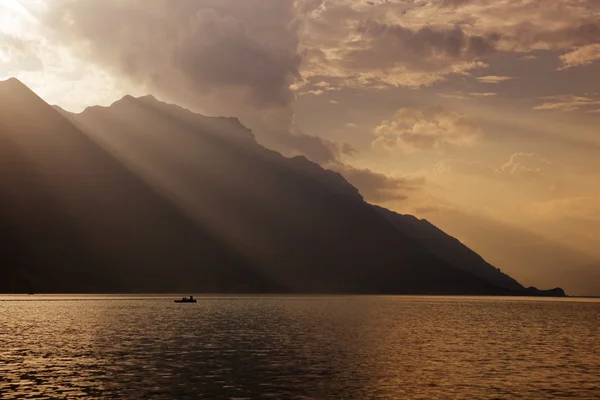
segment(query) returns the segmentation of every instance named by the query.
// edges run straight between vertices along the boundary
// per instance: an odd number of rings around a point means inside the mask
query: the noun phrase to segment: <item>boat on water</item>
[[[190,298],[184,297],[180,300],[174,300],[175,303],[195,303],[198,301],[192,297],[194,296],[190,296]]]

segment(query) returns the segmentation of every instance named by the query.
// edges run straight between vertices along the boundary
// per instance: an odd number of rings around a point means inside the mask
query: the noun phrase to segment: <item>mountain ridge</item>
[[[459,240],[443,231],[425,219],[420,219],[414,216],[400,214],[379,206],[373,205],[377,212],[386,217],[397,229],[416,240],[437,256],[462,269],[489,281],[498,286],[519,291],[527,291],[534,295],[549,295],[556,294],[560,296],[564,295],[564,291],[560,288],[541,290],[533,286],[525,287],[515,279],[489,263],[482,257],[464,244]]]
[[[206,117],[147,96],[136,98],[127,96],[108,107],[90,107],[78,115],[51,108],[24,85],[11,82],[8,88],[0,89],[0,120],[3,130],[0,145],[8,151],[15,140],[30,158],[8,153],[1,166],[18,178],[0,186],[0,193],[14,193],[25,187],[33,194],[24,193],[22,220],[6,212],[1,217],[19,229],[3,229],[9,240],[34,250],[14,255],[7,273],[13,282],[22,282],[24,273],[31,281],[52,271],[67,291],[78,289],[89,274],[100,277],[94,290],[156,291],[189,290],[212,292],[387,293],[426,294],[533,294],[524,290],[499,287],[441,259],[416,240],[404,234],[365,202],[359,192],[338,173],[324,169],[304,157],[287,158],[258,144],[251,131],[234,118]],[[54,288],[39,278],[32,286],[38,291]],[[5,196],[6,209],[14,209],[18,197]],[[39,185],[27,177],[29,169],[41,177]],[[36,198],[60,199],[57,204]],[[62,220],[69,215],[72,226]],[[15,95],[22,102],[15,108]]]

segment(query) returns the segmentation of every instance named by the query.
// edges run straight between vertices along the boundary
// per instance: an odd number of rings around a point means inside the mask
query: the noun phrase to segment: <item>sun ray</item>
[[[5,33],[14,34],[18,34],[24,30],[24,25],[30,23],[38,24],[39,23],[38,19],[31,13],[31,8],[36,5],[42,5],[42,3],[37,3],[25,4],[19,0],[0,0],[0,31]]]

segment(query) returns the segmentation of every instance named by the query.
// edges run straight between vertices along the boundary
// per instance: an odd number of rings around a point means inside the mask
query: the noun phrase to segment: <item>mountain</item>
[[[411,215],[402,215],[378,206],[373,206],[375,210],[386,218],[394,227],[407,236],[415,240],[433,254],[451,264],[476,276],[486,280],[499,287],[517,291],[526,291],[533,295],[565,296],[564,291],[560,288],[548,290],[540,290],[534,287],[525,287],[513,278],[487,262],[482,257],[453,237],[447,234],[426,220],[417,218]]]
[[[511,225],[491,218],[454,209],[439,209],[430,213],[427,219],[441,228],[452,227],[452,233],[468,240],[469,244],[487,256],[486,260],[497,266],[502,266],[502,270],[521,282],[536,282],[542,286],[551,286],[557,282],[570,294],[595,296],[600,292],[600,260],[570,245],[565,241],[553,240],[524,228]]]
[[[410,215],[402,215],[378,206],[373,206],[377,211],[387,219],[402,233],[416,240],[427,249],[438,257],[447,261],[455,266],[471,273],[481,278],[485,279],[498,286],[516,290],[521,290],[525,289],[521,284],[511,277],[503,273],[495,267],[488,263],[479,255],[464,245],[457,239],[447,234],[427,221],[415,217]]]
[[[71,292],[249,292],[492,294],[532,294],[520,287],[502,287],[453,264],[396,226],[363,200],[358,191],[337,173],[325,170],[303,157],[287,158],[258,144],[252,133],[236,119],[205,117],[148,96],[140,98],[127,96],[108,107],[92,107],[77,115],[50,106],[15,79],[0,83],[0,229],[3,278],[0,291]]]
[[[138,290],[155,291],[162,289],[161,282],[169,282],[165,289],[192,286],[196,277],[192,272],[196,262],[201,260],[206,273],[202,284],[216,288],[245,287],[260,288],[268,283],[256,274],[236,252],[217,240],[203,227],[191,222],[183,212],[168,201],[63,116],[44,102],[18,81],[12,80],[0,85],[0,202],[2,273],[18,284],[16,291],[26,286],[28,291],[43,292],[93,292]],[[13,291],[9,281],[2,280],[0,291]]]

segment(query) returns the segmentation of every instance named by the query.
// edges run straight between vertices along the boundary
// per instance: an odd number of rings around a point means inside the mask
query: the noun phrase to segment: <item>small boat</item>
[[[180,300],[174,300],[175,303],[195,303],[198,301],[192,297],[194,296],[190,296],[190,298],[187,298],[185,297]]]

